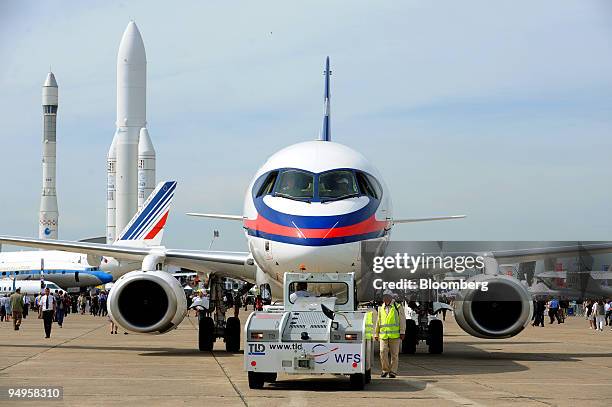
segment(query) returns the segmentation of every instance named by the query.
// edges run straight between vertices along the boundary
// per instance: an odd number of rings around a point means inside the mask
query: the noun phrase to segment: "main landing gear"
[[[226,351],[231,352],[238,352],[240,349],[241,338],[240,337],[240,320],[236,317],[225,318],[226,308],[223,299],[223,284],[222,279],[214,275],[210,275],[209,281],[210,293],[210,306],[208,313],[200,312],[199,317],[198,346],[200,351],[212,351],[214,343],[217,338],[223,338],[225,343]],[[207,315],[212,312],[212,317]]]

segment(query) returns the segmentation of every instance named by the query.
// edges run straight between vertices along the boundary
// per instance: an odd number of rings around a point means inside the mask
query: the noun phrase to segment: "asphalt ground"
[[[421,344],[416,355],[400,355],[400,376],[394,379],[379,377],[380,363],[375,359],[372,383],[363,391],[351,391],[347,377],[329,376],[308,377],[280,375],[276,383],[267,385],[261,390],[249,390],[246,373],[243,369],[242,353],[225,353],[223,341],[218,341],[213,352],[197,351],[197,326],[195,317],[186,318],[176,330],[164,335],[111,334],[106,317],[69,314],[62,329],[54,324],[51,339],[44,339],[42,320],[30,317],[24,321],[21,330],[13,331],[11,323],[0,323],[0,386],[19,387],[63,386],[62,401],[45,401],[44,405],[123,405],[278,406],[323,406],[498,405],[532,406],[551,405],[610,405],[612,398],[612,331],[596,332],[589,329],[584,318],[571,317],[562,325],[547,325],[543,328],[530,327],[518,336],[504,340],[485,340],[472,337],[460,330],[450,314],[445,324],[445,351],[443,355],[429,355]],[[42,405],[42,401],[17,401],[0,399],[0,405]]]

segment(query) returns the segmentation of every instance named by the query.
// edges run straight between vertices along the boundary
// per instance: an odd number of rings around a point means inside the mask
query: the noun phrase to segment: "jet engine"
[[[466,332],[477,337],[491,339],[499,339],[508,338],[516,335],[522,331],[530,321],[533,313],[533,306],[531,294],[517,279],[504,275],[489,275],[483,274],[471,278],[467,281],[487,283],[487,290],[475,289],[461,291],[455,300],[455,318],[460,327]]]
[[[132,271],[119,278],[111,289],[108,300],[108,311],[112,319],[126,329],[134,332],[158,334],[176,328],[183,319],[187,310],[187,302],[183,289],[177,279],[169,273],[162,271]]]

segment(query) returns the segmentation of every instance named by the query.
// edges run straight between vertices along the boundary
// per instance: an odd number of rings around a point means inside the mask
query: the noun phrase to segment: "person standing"
[[[3,296],[0,296],[0,322],[3,322],[6,318],[6,305],[7,299],[5,295],[1,295]]]
[[[542,328],[544,325],[544,317],[543,313],[544,313],[545,306],[541,300],[539,299],[535,299],[533,300],[534,312],[532,326],[538,326],[541,324]]]
[[[598,301],[593,304],[593,312],[595,319],[595,329],[601,331],[603,331],[604,324],[605,318],[605,309],[604,304],[602,299],[599,299]]]
[[[14,330],[19,330],[21,325],[23,309],[23,297],[21,294],[21,289],[17,288],[15,292],[10,296],[10,300],[12,312]]]
[[[63,325],[64,314],[64,310],[63,291],[61,290],[60,289],[59,294],[56,298],[55,317],[55,319],[58,324],[61,329]]]
[[[100,296],[99,299],[99,304],[100,310],[99,314],[102,316],[106,316],[107,314],[107,296],[105,292],[103,291]]]
[[[52,324],[56,307],[56,301],[54,296],[50,292],[49,288],[45,288],[44,295],[40,298],[39,305],[39,318],[43,319],[45,334],[45,338],[50,338]]]
[[[374,334],[374,339],[380,341],[380,356],[382,368],[381,377],[386,377],[395,378],[398,372],[399,354],[402,341],[404,339],[406,327],[406,320],[404,308],[393,300],[393,292],[389,290],[385,290],[383,294],[383,303],[379,308]]]
[[[23,309],[23,318],[26,319],[28,315],[30,304],[30,298],[27,294],[23,296],[23,302],[24,304]]]
[[[85,293],[81,293],[81,294],[78,301],[79,302],[80,310],[81,315],[84,315],[86,310],[87,300],[85,295],[83,294]]]
[[[550,320],[550,324],[553,324],[555,319],[556,319],[558,324],[562,323],[561,322],[559,316],[559,302],[556,298],[552,298],[549,303],[549,312],[548,312]]]
[[[12,311],[11,302],[8,294],[5,294],[5,304],[6,314],[5,321],[10,321],[12,315]]]

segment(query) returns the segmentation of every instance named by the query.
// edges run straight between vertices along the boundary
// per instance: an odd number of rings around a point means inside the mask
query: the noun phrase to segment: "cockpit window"
[[[380,189],[376,180],[372,177],[366,174],[361,172],[357,172],[357,180],[362,194],[366,195],[375,199],[379,199],[380,195]]]
[[[256,196],[259,197],[270,194],[273,188],[278,175],[278,171],[274,171],[269,174],[268,175],[258,191]]]
[[[274,192],[274,196],[303,201],[309,201],[313,199],[313,194],[314,174],[299,170],[290,169],[288,170],[284,170],[280,175]]]
[[[319,176],[319,183],[318,187],[319,197],[322,202],[342,199],[359,196],[359,192],[354,174],[351,170],[337,170],[324,173]]]

